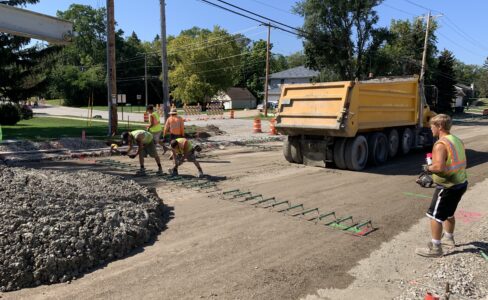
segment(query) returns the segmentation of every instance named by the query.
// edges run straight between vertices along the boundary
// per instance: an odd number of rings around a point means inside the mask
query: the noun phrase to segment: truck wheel
[[[402,133],[400,141],[400,150],[403,155],[407,154],[411,149],[412,147],[414,138],[412,130],[409,128],[405,128],[402,132]]]
[[[372,133],[368,138],[369,162],[375,165],[380,165],[386,162],[388,155],[388,144],[386,134],[378,132],[376,133]]]
[[[291,140],[290,143],[291,156],[294,163],[301,164],[303,163],[303,158],[300,147],[300,144],[298,140]]]
[[[291,148],[290,143],[287,138],[286,140],[285,138],[283,145],[283,154],[285,158],[288,162],[292,163],[294,162],[291,153]]]
[[[359,171],[365,168],[368,160],[368,145],[367,140],[364,136],[360,135],[354,138],[348,139],[346,144],[345,155],[345,161],[348,169],[355,171]]]
[[[388,156],[390,157],[394,157],[397,155],[399,147],[399,135],[397,130],[396,129],[392,129],[388,132],[387,136],[388,146]]]
[[[345,169],[348,167],[347,166],[345,162],[345,148],[347,140],[346,138],[337,138],[334,145],[333,155],[333,159],[335,164],[337,168],[341,169]]]

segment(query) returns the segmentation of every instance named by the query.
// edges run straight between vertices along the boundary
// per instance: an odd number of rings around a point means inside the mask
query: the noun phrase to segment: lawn
[[[126,112],[140,112],[142,113],[146,111],[146,107],[144,106],[126,106],[128,107],[123,107],[123,111]],[[108,106],[93,106],[93,110],[106,111],[108,111]],[[118,112],[120,112],[122,111],[122,107],[121,106],[117,106],[118,110]],[[79,108],[88,109],[88,107],[87,106],[84,106]]]
[[[107,137],[108,127],[106,122],[92,122],[92,124],[89,128],[86,121],[49,117],[36,117],[29,120],[23,120],[13,126],[2,126],[3,132],[3,139],[24,139],[35,140],[56,139],[62,137],[80,137],[83,129],[86,131],[86,136],[92,138],[97,138],[102,139]],[[119,124],[119,130],[126,130],[125,124]],[[143,129],[145,126],[139,125],[133,128],[136,129]]]
[[[87,122],[83,120],[75,120],[63,118],[49,117],[36,117],[29,120],[23,120],[12,126],[2,126],[4,140],[11,139],[22,140],[20,139],[38,140],[57,139],[63,137],[81,137],[82,130],[85,130],[87,138],[106,139],[107,137],[108,127],[107,122],[92,122],[92,126],[87,126]],[[185,126],[185,133],[189,135],[194,135],[197,130],[196,126]],[[133,124],[131,129],[145,129],[144,124]],[[119,123],[119,132],[127,130],[126,123]]]

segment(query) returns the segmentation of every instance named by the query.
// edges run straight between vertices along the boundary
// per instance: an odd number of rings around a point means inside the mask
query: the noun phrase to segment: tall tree
[[[242,63],[235,81],[234,85],[247,88],[257,99],[262,99],[264,90],[264,80],[266,69],[266,41],[262,40],[259,40],[252,43],[252,46],[246,50],[246,55],[242,57]]]
[[[307,66],[317,70],[327,69],[337,74],[344,80],[358,78],[366,73],[363,69],[365,56],[378,34],[378,30],[373,27],[378,21],[378,17],[374,8],[382,2],[382,0],[366,0],[362,1],[352,0],[337,1],[333,0],[302,0],[295,6],[295,11],[305,18],[303,29],[305,36],[304,47],[307,58]]]
[[[286,57],[289,69],[290,68],[292,68],[305,65],[306,63],[306,57],[302,50],[297,52],[293,53]]]
[[[60,49],[57,47],[47,47],[37,44],[29,47],[30,39],[4,33],[0,33],[0,97],[8,98],[12,101],[16,102],[37,94],[38,95],[44,91],[47,82],[45,74],[50,67],[51,64],[47,61],[51,55]],[[28,4],[35,4],[39,0],[13,0],[4,2],[8,5],[16,6]]]
[[[236,76],[241,64],[242,50],[237,43],[234,36],[216,25],[213,30],[194,28],[184,31],[177,37],[168,41],[168,61],[170,62],[169,79],[173,89],[171,95],[174,99],[182,101],[184,103],[203,103],[207,101],[220,90],[225,90],[233,85]]]
[[[488,57],[487,57],[481,70],[479,79],[477,83],[475,83],[475,89],[477,85],[480,92],[480,97],[488,97]]]
[[[454,86],[457,82],[455,77],[454,64],[454,57],[452,53],[447,50],[443,50],[440,55],[438,59],[438,63],[434,77],[434,82],[438,89],[437,113],[452,113],[452,104],[454,100],[456,94],[456,90]]]

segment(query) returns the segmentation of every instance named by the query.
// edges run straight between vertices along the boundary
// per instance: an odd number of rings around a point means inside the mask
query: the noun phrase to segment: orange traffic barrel
[[[234,110],[231,110],[230,113],[230,119],[234,119]]]
[[[256,133],[262,133],[261,126],[261,121],[259,117],[257,117],[254,119],[253,132]]]
[[[270,135],[277,135],[277,132],[275,127],[276,119],[274,118],[273,117],[270,121]]]
[[[149,116],[147,112],[145,112],[144,115],[144,122],[148,122],[149,120]]]

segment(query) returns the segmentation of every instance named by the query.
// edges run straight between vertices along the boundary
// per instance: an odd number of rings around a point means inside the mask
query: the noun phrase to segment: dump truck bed
[[[294,135],[308,134],[313,135],[350,137],[354,136],[359,132],[364,132],[392,127],[417,125],[420,98],[419,89],[419,82],[417,77],[361,81],[356,82],[350,81],[308,84],[295,84],[283,85],[279,103],[276,128],[281,134]]]

